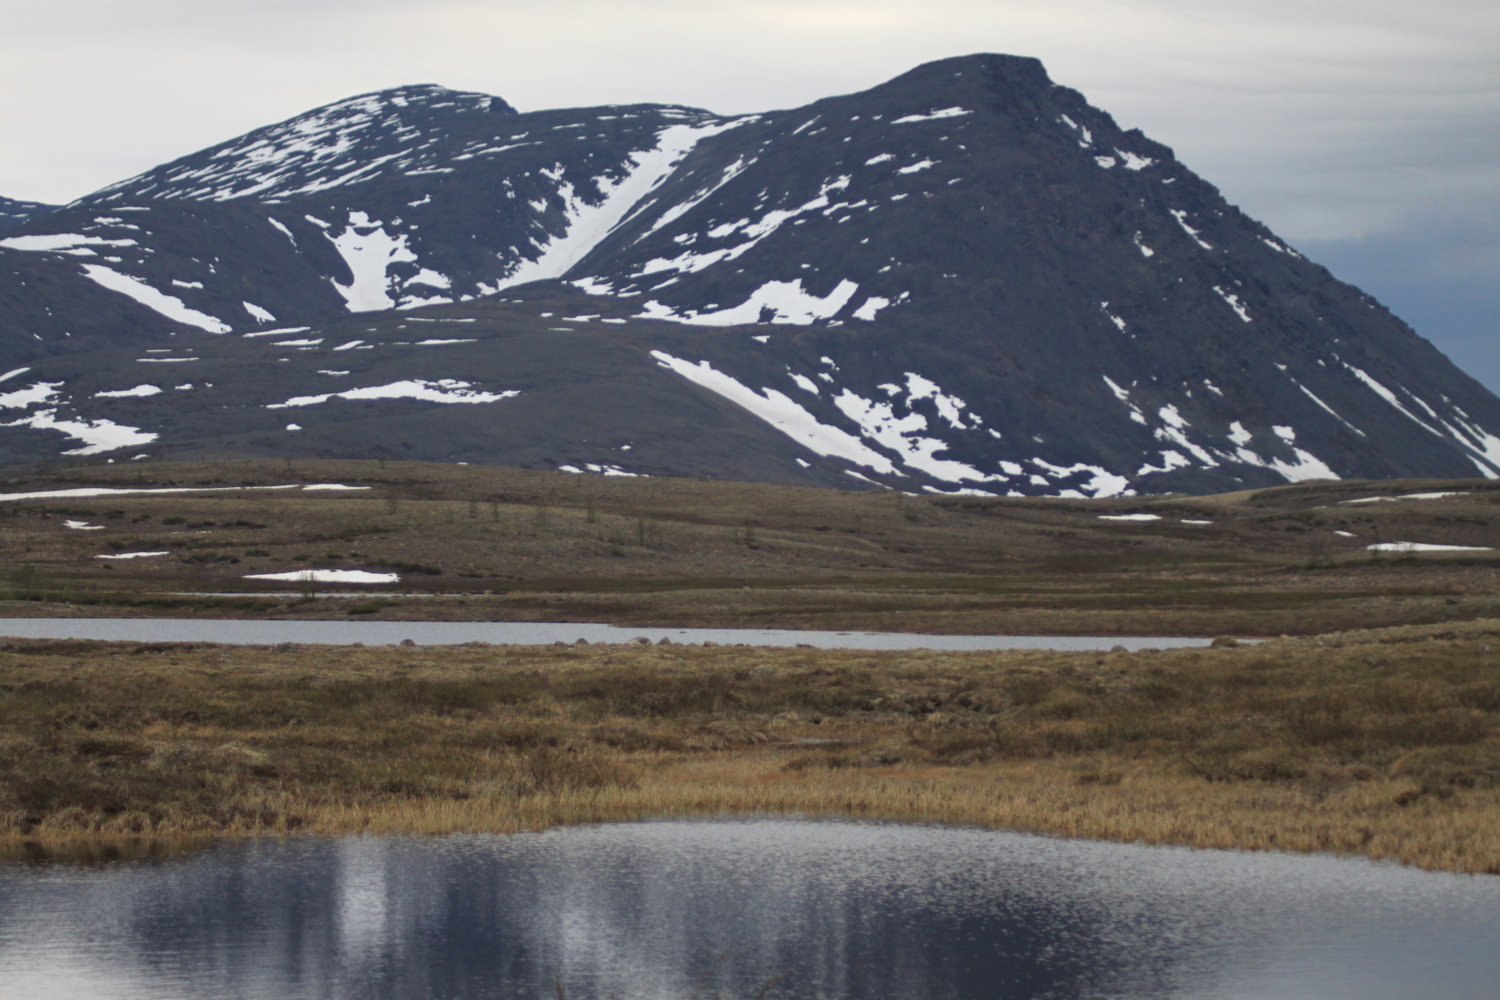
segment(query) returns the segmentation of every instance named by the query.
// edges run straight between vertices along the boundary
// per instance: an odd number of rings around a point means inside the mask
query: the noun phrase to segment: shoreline
[[[100,618],[82,617],[0,618],[0,643],[7,638],[139,642],[211,642],[228,645],[269,646],[288,642],[319,646],[398,645],[407,640],[431,646],[465,645],[500,648],[581,644],[611,646],[651,644],[846,650],[906,650],[992,651],[1003,650],[1106,651],[1117,645],[1133,651],[1146,647],[1193,648],[1208,645],[1216,637],[1169,635],[1103,635],[957,634],[859,630],[751,628],[705,628],[686,626],[630,627],[597,622],[446,622],[177,618]],[[1250,644],[1265,640],[1247,637]]]

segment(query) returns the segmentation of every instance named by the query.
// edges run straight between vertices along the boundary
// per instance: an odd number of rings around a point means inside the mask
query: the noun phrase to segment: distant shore
[[[496,832],[656,816],[774,813],[829,814],[979,825],[1080,837],[1202,847],[1344,852],[1454,872],[1500,872],[1500,619],[1281,640],[1251,647],[1124,653],[870,651],[672,646],[255,647],[14,639],[0,641],[0,852],[89,850],[89,845],[283,834]]]

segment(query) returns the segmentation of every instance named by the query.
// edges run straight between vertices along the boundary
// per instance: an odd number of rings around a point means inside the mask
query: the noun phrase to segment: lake
[[[106,863],[0,862],[0,999],[120,1000],[350,998],[642,998],[859,998],[865,1000],[1112,998],[1139,1000],[1494,1000],[1500,963],[1500,878],[1427,873],[1361,859],[1153,848],[964,829],[838,821],[655,821],[507,836],[266,840],[217,846],[172,859]]]
[[[952,635],[804,630],[624,627],[587,623],[435,622],[235,620],[134,618],[0,618],[0,637],[117,640],[144,642],[211,642],[233,644],[274,644],[284,642],[343,645],[361,642],[370,645],[398,643],[409,638],[422,646],[477,642],[496,644],[547,644],[585,639],[592,643],[624,643],[636,637],[685,643],[717,642],[725,645],[794,646],[800,643],[822,648],[978,650],[1037,649],[1086,651],[1107,650],[1118,644],[1130,650],[1208,645],[1210,639],[1185,637],[1127,637]]]

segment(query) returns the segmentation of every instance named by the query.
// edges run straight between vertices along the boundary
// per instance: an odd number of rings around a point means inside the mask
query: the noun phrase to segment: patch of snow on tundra
[[[1366,549],[1371,551],[1408,553],[1421,552],[1483,552],[1494,551],[1493,547],[1466,546],[1398,541],[1367,545]]]
[[[82,487],[59,490],[13,493],[0,493],[0,502],[37,499],[76,498],[148,494],[168,494],[210,492],[239,492],[244,491],[297,489],[297,483],[288,485],[237,487],[179,487],[122,489],[116,488]]]
[[[156,395],[164,391],[155,385],[141,384],[129,389],[96,392],[94,398],[114,398],[147,397]]]
[[[651,351],[652,355],[661,366],[735,403],[819,455],[842,458],[885,474],[895,474],[896,470],[892,462],[843,430],[820,423],[811,413],[781,392],[767,388],[757,393],[731,377],[715,369],[706,361],[694,364],[659,351]]]
[[[294,397],[281,404],[268,404],[267,409],[280,409],[321,404],[335,398],[353,400],[406,399],[447,404],[483,404],[514,397],[520,394],[517,390],[493,393],[473,389],[471,383],[448,379],[432,381],[405,380],[381,386],[367,387],[317,395]]]
[[[359,570],[304,569],[290,572],[267,574],[250,574],[243,577],[247,579],[292,582],[342,583],[353,584],[387,584],[399,582],[400,576],[394,573],[381,573]]]
[[[1149,522],[1163,520],[1160,515],[1145,513],[1131,513],[1133,514],[1113,515],[1098,515],[1098,519],[1109,521],[1134,522]]]
[[[904,168],[899,168],[896,172],[903,175],[913,174],[930,168],[936,165],[937,161],[929,159],[925,159]]]
[[[100,525],[91,525],[85,521],[73,520],[64,520],[64,526],[70,530],[87,531],[93,531],[104,530],[104,526]]]
[[[1339,501],[1339,503],[1348,505],[1387,502],[1397,502],[1403,500],[1418,500],[1441,499],[1456,496],[1464,496],[1469,495],[1470,491],[1447,491],[1445,492],[1434,492],[1416,493],[1393,496],[1378,496]]]
[[[145,307],[176,322],[194,326],[214,334],[231,333],[231,327],[216,317],[191,309],[179,299],[159,291],[138,278],[120,273],[101,265],[89,264],[83,266],[85,276],[106,289],[125,295]]]
[[[108,560],[128,560],[140,558],[149,558],[165,556],[171,554],[167,551],[139,551],[125,553],[96,555],[94,558]]]
[[[892,303],[889,299],[877,296],[871,296],[857,309],[852,314],[853,318],[868,322],[873,322],[880,311]]]

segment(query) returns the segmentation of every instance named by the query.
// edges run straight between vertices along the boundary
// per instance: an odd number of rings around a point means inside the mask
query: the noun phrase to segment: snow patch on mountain
[[[1213,289],[1234,311],[1244,323],[1252,323],[1252,318],[1238,296],[1225,290],[1216,284]]]
[[[718,226],[701,235],[716,241],[734,237],[742,241],[736,245],[702,252],[688,251],[674,258],[653,258],[635,273],[636,278],[672,270],[681,274],[699,272],[713,265],[739,258],[787,224],[810,212],[819,211],[826,217],[842,209],[852,209],[866,206],[869,202],[832,202],[830,196],[849,187],[852,176],[842,175],[823,182],[817,197],[793,208],[771,210],[757,220],[745,218]]]
[[[102,265],[88,264],[83,266],[85,276],[106,289],[125,295],[149,309],[173,321],[197,327],[210,333],[221,334],[232,332],[232,328],[218,318],[190,308],[179,299],[161,292],[149,285],[142,279],[115,271]]]
[[[259,323],[273,323],[277,321],[275,316],[267,310],[255,304],[248,301],[242,301],[243,308]]]
[[[344,286],[335,279],[329,279],[335,290],[343,297],[350,312],[371,312],[392,309],[398,304],[391,294],[392,282],[387,271],[392,264],[416,261],[417,257],[408,247],[406,234],[394,235],[386,233],[383,222],[371,221],[367,212],[351,210],[347,227],[336,237],[325,230],[324,235],[333,243],[352,275],[350,283]]]
[[[926,416],[909,408],[914,397],[908,395],[908,411],[904,416],[896,417],[893,402],[868,400],[846,388],[833,400],[835,405],[860,428],[863,435],[899,455],[903,463],[911,468],[948,482],[972,481],[976,482],[1003,481],[1009,477],[999,474],[987,474],[965,463],[954,460],[937,458],[936,453],[948,450],[948,443],[938,438],[923,435],[929,428]]]
[[[1116,148],[1115,152],[1120,158],[1125,169],[1136,172],[1153,165],[1156,161],[1151,158]]]
[[[84,456],[98,454],[127,447],[144,445],[156,440],[158,435],[138,428],[121,425],[109,420],[58,419],[56,409],[48,409],[9,423],[2,423],[0,427],[27,427],[37,430],[56,430],[73,439],[83,443],[83,447],[66,450],[61,454]]]
[[[1172,209],[1168,212],[1178,223],[1182,230],[1186,233],[1201,247],[1206,250],[1213,250],[1212,246],[1201,238],[1201,231],[1194,228],[1188,224],[1186,211]]]
[[[712,185],[703,189],[682,203],[668,208],[635,242],[639,241],[685,215],[735,178],[756,161],[754,158],[748,159],[741,157],[722,169],[720,178]],[[636,214],[634,209],[626,215]]]
[[[1148,421],[1139,406],[1131,401],[1129,392],[1117,384],[1107,376],[1101,376],[1112,392],[1129,409],[1131,420],[1142,425],[1147,425]]]
[[[452,91],[436,86],[418,86],[350,98],[238,138],[208,151],[207,162],[201,156],[179,161],[105,188],[100,195],[131,189],[150,199],[225,201],[254,197],[265,200],[311,194],[370,181],[391,172],[415,173],[446,169],[438,165],[445,152],[439,141],[447,128],[441,117],[428,116],[427,109],[451,107],[457,115],[489,112],[494,100],[491,96]]]
[[[23,389],[0,394],[0,408],[23,409],[39,403],[47,402],[57,395],[64,382],[39,382]],[[23,372],[30,369],[20,369]]]
[[[695,364],[656,350],[650,353],[661,366],[735,403],[819,455],[841,458],[884,474],[896,474],[896,469],[889,459],[868,447],[856,437],[840,429],[823,424],[798,403],[777,390],[764,387],[759,394],[705,361]]]
[[[789,282],[771,281],[756,289],[745,302],[737,306],[716,311],[700,313],[690,310],[679,312],[654,300],[646,302],[638,318],[671,320],[694,325],[725,326],[755,324],[768,310],[770,315],[767,321],[776,324],[808,325],[817,320],[832,318],[846,305],[860,287],[854,282],[844,279],[827,295],[820,298],[804,290],[800,278]]]
[[[1046,471],[1052,478],[1062,482],[1075,478],[1088,477],[1073,488],[1064,488],[1050,495],[1061,498],[1095,498],[1133,496],[1135,492],[1129,488],[1129,481],[1126,477],[1112,473],[1103,467],[1082,463],[1066,467],[1052,464],[1038,458],[1032,458],[1031,464]]]
[[[893,120],[891,124],[904,124],[924,122],[959,117],[974,113],[961,107],[952,107],[922,114],[915,114],[906,116]]]
[[[1338,420],[1347,428],[1361,437],[1367,437],[1364,431],[1353,425],[1304,385],[1292,378],[1293,383],[1313,402],[1326,412]]]
[[[637,203],[666,180],[695,145],[704,139],[744,124],[747,118],[732,121],[695,125],[687,124],[670,126],[657,134],[657,145],[653,150],[631,153],[632,165],[621,178],[599,177],[593,181],[603,197],[591,205],[572,183],[561,183],[557,192],[564,202],[566,219],[564,234],[541,244],[538,258],[523,261],[505,278],[495,286],[495,291],[533,281],[561,278],[585,257],[624,220]],[[560,180],[563,172],[560,166],[555,179]]]
[[[514,397],[520,394],[518,390],[493,393],[473,389],[471,383],[449,379],[431,381],[419,380],[405,380],[380,386],[375,386],[317,395],[293,397],[283,403],[267,405],[267,409],[281,409],[322,404],[332,399],[359,400],[407,399],[447,404],[483,404]]]
[[[56,252],[79,256],[96,256],[95,251],[87,248],[95,246],[120,247],[131,247],[139,245],[135,239],[110,240],[100,237],[75,234],[47,234],[45,235],[23,236],[0,239],[0,247],[14,250],[32,252]]]
[[[1230,424],[1230,438],[1237,446],[1235,457],[1244,464],[1272,469],[1281,475],[1289,482],[1298,482],[1311,479],[1340,479],[1341,477],[1322,461],[1307,451],[1297,446],[1295,429],[1289,426],[1274,426],[1273,431],[1297,458],[1292,463],[1282,459],[1266,459],[1248,447],[1253,437],[1238,420]]]

